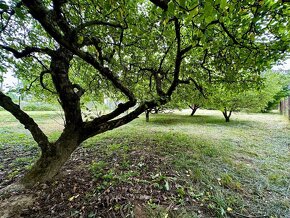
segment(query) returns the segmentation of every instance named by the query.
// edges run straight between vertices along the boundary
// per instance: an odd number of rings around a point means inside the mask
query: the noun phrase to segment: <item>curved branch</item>
[[[171,45],[169,45],[164,54],[160,62],[158,71],[161,71],[162,66],[164,61],[165,61],[166,57],[169,52],[171,48]]]
[[[223,22],[219,22],[221,26],[226,33],[232,40],[235,44],[240,45],[240,44],[236,39],[229,31],[226,27]]]
[[[82,138],[80,140],[81,142],[87,139],[88,138],[93,136],[115,128],[119,127],[128,123],[136,118],[146,110],[154,107],[158,105],[167,103],[167,99],[163,99],[161,98],[158,100],[146,101],[139,105],[138,107],[128,114],[120,118],[99,124],[100,125],[94,125],[94,123],[93,122],[89,122],[84,125],[82,129],[80,134]]]
[[[196,88],[202,95],[205,99],[206,97],[206,96],[204,92],[203,87],[200,85],[199,85],[197,81],[190,77],[188,79],[184,80],[178,80],[178,83],[181,84],[188,84],[186,85],[190,84],[191,80],[192,81]]]
[[[53,51],[47,48],[30,47],[23,48],[25,49],[21,51],[18,51],[15,49],[11,47],[0,44],[0,48],[1,48],[12,53],[13,53],[14,57],[18,58],[22,58],[30,56],[33,53],[37,53],[35,52],[42,53],[46,54],[52,57]]]
[[[3,25],[1,25],[0,33],[4,31],[6,30],[4,29],[6,29],[8,25],[11,20],[12,16],[15,14],[15,10],[16,8],[20,8],[22,6],[22,2],[18,2],[15,6],[15,7],[10,10],[4,9],[0,11],[0,15],[2,19],[2,14],[5,13],[9,14],[8,15],[8,17],[6,23]]]
[[[192,45],[189,46],[183,49],[181,49],[181,27],[178,18],[174,17],[175,18],[172,18],[174,22],[176,39],[177,47],[175,61],[174,74],[173,78],[174,77],[170,87],[169,88],[166,94],[170,97],[178,85],[179,83],[179,77],[181,64],[184,57],[184,54],[191,50],[192,49]]]
[[[25,91],[29,91],[31,88],[34,82],[35,83],[39,78],[40,77],[36,77],[29,85],[25,90]]]
[[[31,14],[36,20],[40,22],[40,23],[47,32],[49,34],[60,44],[73,53],[81,58],[86,62],[91,65],[97,70],[106,78],[112,82],[114,86],[118,89],[125,95],[129,98],[130,101],[136,102],[136,98],[132,91],[127,88],[121,81],[117,75],[115,74],[107,67],[98,62],[95,56],[87,52],[81,50],[75,41],[70,41],[53,25],[59,21],[57,21],[55,15],[54,17],[51,10],[50,12],[40,0],[21,0],[29,10]],[[74,31],[69,31],[72,33]],[[74,36],[69,37],[73,38]]]
[[[19,122],[25,126],[25,128],[29,130],[32,135],[34,139],[38,144],[42,151],[47,149],[50,143],[47,137],[39,127],[29,115],[20,109],[20,107],[12,101],[10,97],[6,96],[5,94],[0,91],[0,106],[11,113]]]
[[[43,88],[44,89],[52,93],[53,94],[57,94],[57,92],[55,92],[46,87],[46,86],[43,81],[43,78],[45,74],[50,74],[52,73],[48,70],[44,70],[46,71],[42,71],[40,74],[40,78],[39,76],[40,80],[40,83]]]
[[[149,85],[151,89],[152,81],[152,75],[155,81],[156,89],[157,94],[161,97],[164,97],[166,95],[164,91],[162,89],[162,83],[161,79],[162,79],[161,75],[162,71],[160,68],[160,70],[156,70],[152,68],[140,68],[140,71],[147,71],[151,73],[150,79],[150,83]]]
[[[125,103],[122,103],[118,104],[117,108],[113,111],[112,112],[96,118],[88,123],[87,125],[95,126],[102,123],[106,122],[116,117],[125,112],[130,108],[134,106],[137,103],[129,101]]]

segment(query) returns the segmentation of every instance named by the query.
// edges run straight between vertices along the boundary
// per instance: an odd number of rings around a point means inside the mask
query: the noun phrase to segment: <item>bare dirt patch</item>
[[[15,217],[13,218],[21,217],[21,215],[23,212],[23,210],[26,210],[29,206],[33,205],[35,198],[32,194],[22,194],[20,195],[13,195],[10,197],[2,201],[0,201],[0,217],[2,218],[6,218]]]

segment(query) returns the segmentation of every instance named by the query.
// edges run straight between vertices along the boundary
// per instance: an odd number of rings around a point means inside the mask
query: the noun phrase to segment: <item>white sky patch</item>
[[[4,77],[3,80],[4,78],[3,83],[3,87],[2,87],[5,92],[12,88],[16,87],[18,82],[18,79],[15,77],[14,77],[12,72],[8,72],[4,74],[3,77]]]
[[[5,91],[5,92],[12,88],[16,87],[18,83],[18,79],[15,77],[14,77],[12,72],[11,71],[4,74],[3,90]],[[280,61],[282,62],[278,64],[273,66],[272,69],[275,70],[281,70],[285,71],[286,70],[290,70],[290,59],[288,59],[284,61]]]
[[[279,63],[271,68],[274,70],[290,70],[290,59],[288,59],[284,61],[281,61],[281,63]]]

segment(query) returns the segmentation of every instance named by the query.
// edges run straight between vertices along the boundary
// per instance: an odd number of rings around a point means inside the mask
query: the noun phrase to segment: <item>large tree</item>
[[[209,83],[220,78],[211,67],[213,61],[218,62],[218,55],[230,61],[232,56],[236,56],[248,68],[255,68],[258,73],[264,66],[277,59],[287,50],[287,27],[283,23],[288,23],[289,7],[285,4],[270,0],[266,1],[249,0],[230,2],[223,0],[210,1],[158,0],[119,1],[45,0],[23,0],[16,3],[12,1],[0,1],[1,27],[0,34],[1,64],[14,71],[27,87],[27,91],[41,91],[43,95],[47,95],[59,102],[64,112],[65,124],[63,132],[56,141],[50,141],[34,120],[6,95],[0,91],[0,106],[11,113],[29,130],[41,150],[41,156],[20,182],[26,186],[52,179],[77,147],[88,138],[123,125],[133,120],[147,109],[167,103],[179,84],[190,83],[199,87],[196,72],[204,72]],[[122,101],[114,111],[88,121],[83,120],[81,107],[84,96],[94,99],[104,95],[113,95]],[[228,75],[234,78],[238,77],[247,78],[256,77],[255,73],[240,71]],[[256,57],[250,61],[248,57]],[[123,113],[130,109],[129,114]]]

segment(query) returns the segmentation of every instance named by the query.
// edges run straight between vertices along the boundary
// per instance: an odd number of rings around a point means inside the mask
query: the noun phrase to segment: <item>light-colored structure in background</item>
[[[285,115],[283,116],[288,116],[289,121],[290,119],[290,96],[284,98],[280,101],[279,108],[280,114]]]

